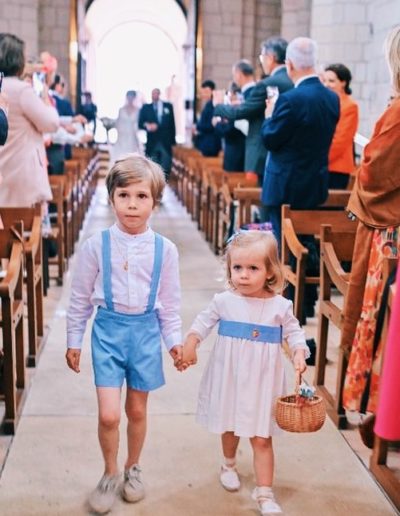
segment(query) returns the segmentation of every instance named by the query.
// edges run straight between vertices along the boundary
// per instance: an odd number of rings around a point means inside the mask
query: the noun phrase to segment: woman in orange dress
[[[329,179],[329,188],[334,189],[346,189],[349,181],[349,177],[354,171],[354,161],[353,142],[357,130],[359,117],[359,111],[357,103],[352,99],[351,94],[350,83],[352,78],[350,70],[344,64],[333,64],[326,67],[323,77],[324,85],[338,94],[340,101],[340,115],[330,149],[328,161]]]
[[[371,139],[364,150],[364,154],[347,209],[356,216],[359,221],[356,237],[347,303],[344,309],[344,318],[341,345],[345,353],[349,358],[343,394],[343,406],[349,410],[359,410],[361,400],[369,372],[371,372],[371,384],[368,411],[376,411],[381,359],[381,345],[376,354],[372,356],[377,314],[383,289],[382,271],[384,256],[399,257],[400,253],[400,69],[400,26],[392,30],[386,41],[386,55],[391,74],[394,93],[393,100],[377,122]]]

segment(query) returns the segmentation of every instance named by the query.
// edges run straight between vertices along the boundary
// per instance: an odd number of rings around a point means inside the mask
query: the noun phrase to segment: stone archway
[[[181,6],[174,0],[118,0],[97,0],[92,2],[85,16],[85,43],[83,51],[83,58],[86,62],[85,71],[85,87],[92,91],[98,105],[100,116],[109,116],[114,117],[124,100],[125,92],[130,89],[137,89],[142,93],[144,102],[149,99],[150,90],[155,87],[159,87],[165,96],[169,96],[176,107],[177,134],[182,137],[184,133],[184,121],[183,100],[185,96],[185,61],[183,48],[187,37],[187,22]]]

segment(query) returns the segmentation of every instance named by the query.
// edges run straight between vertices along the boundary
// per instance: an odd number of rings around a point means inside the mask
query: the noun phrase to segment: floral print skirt
[[[384,257],[396,257],[400,255],[400,248],[399,227],[395,228],[391,227],[383,230],[375,229],[372,240],[362,307],[360,318],[357,325],[348,363],[343,393],[343,405],[348,410],[359,410],[362,398],[370,371],[371,371],[371,381],[368,405],[368,411],[376,412],[382,356],[382,345],[381,341],[373,358],[373,344],[379,307],[384,286],[382,278],[383,262]]]

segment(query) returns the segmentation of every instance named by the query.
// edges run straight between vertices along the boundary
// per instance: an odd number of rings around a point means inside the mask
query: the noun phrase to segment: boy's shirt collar
[[[153,238],[154,232],[149,226],[146,231],[142,233],[136,235],[130,234],[121,230],[115,222],[110,229],[116,238],[122,240],[127,243],[132,242],[141,243],[149,241]]]

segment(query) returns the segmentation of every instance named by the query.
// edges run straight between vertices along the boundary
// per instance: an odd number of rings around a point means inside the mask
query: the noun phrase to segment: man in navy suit
[[[246,139],[245,170],[255,172],[258,176],[260,186],[262,182],[267,152],[263,144],[260,131],[264,119],[265,103],[267,95],[266,86],[277,86],[280,93],[284,92],[292,88],[293,84],[286,73],[285,61],[287,41],[280,37],[271,37],[263,42],[261,46],[260,62],[267,77],[261,80],[250,89],[244,92],[244,102],[238,106],[233,106],[218,104],[214,109],[214,115],[224,117],[230,120],[239,120],[244,119],[248,120],[249,124],[248,134]],[[238,80],[237,79],[234,73],[234,80]]]
[[[200,115],[200,117],[196,124],[194,138],[194,146],[201,152],[203,156],[211,157],[218,156],[221,149],[221,139],[212,122],[214,109],[212,101],[213,95],[216,86],[213,80],[206,80],[201,84],[200,95],[201,99],[205,103]]]
[[[0,145],[4,145],[7,139],[8,133],[8,122],[7,115],[8,105],[4,98],[4,96],[0,94]]]
[[[302,37],[294,39],[288,46],[286,56],[287,73],[296,87],[280,95],[275,104],[269,100],[266,112],[266,119],[263,124],[261,133],[264,144],[269,153],[266,161],[261,202],[266,206],[279,243],[281,231],[281,205],[287,204],[296,209],[312,209],[323,203],[328,195],[328,153],[339,116],[339,98],[335,93],[322,85],[316,73],[317,45],[312,39]]]
[[[176,131],[173,107],[171,103],[160,100],[160,90],[156,88],[152,90],[152,103],[144,104],[140,110],[139,119],[139,128],[145,130],[147,134],[146,155],[155,162],[159,163],[168,177],[171,169],[172,159],[172,147],[176,142]]]

